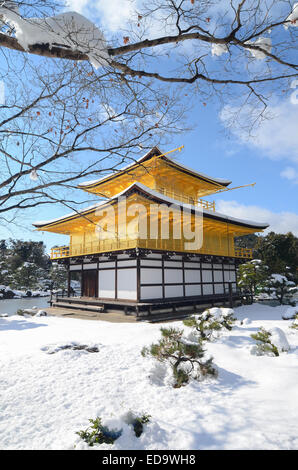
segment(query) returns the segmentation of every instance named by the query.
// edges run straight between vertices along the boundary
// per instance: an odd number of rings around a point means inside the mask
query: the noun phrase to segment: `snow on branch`
[[[102,32],[90,21],[83,16],[75,12],[66,12],[53,17],[37,18],[24,18],[19,15],[18,12],[4,7],[0,7],[0,16],[4,22],[14,29],[15,37],[22,48],[27,52],[30,46],[38,44],[47,44],[51,47],[56,46],[70,49],[87,55],[92,65],[96,68],[107,64],[108,55],[106,43]]]
[[[259,60],[263,59],[267,57],[266,52],[270,54],[271,52],[272,47],[271,38],[259,37],[256,41],[252,42],[253,41],[247,41],[247,44],[250,44],[254,46],[256,46],[261,49],[259,50],[250,48],[249,49],[253,57]],[[262,50],[263,48],[264,52],[262,52],[261,48]]]
[[[289,26],[298,26],[298,3],[296,3],[293,5],[293,9],[291,14],[287,17],[286,21],[291,23],[287,23],[284,25],[285,29],[288,29]]]
[[[212,56],[221,56],[223,54],[228,52],[228,46],[227,48],[226,44],[219,44],[214,43],[212,46],[211,50]]]

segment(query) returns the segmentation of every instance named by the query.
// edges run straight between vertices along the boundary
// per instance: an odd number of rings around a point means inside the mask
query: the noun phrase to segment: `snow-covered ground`
[[[124,324],[54,317],[26,318],[15,316],[0,319],[0,384],[1,390],[0,449],[70,449],[87,447],[74,432],[87,428],[89,418],[102,417],[103,421],[113,419],[119,420],[128,410],[151,414],[151,420],[138,440],[130,428],[122,422],[123,433],[113,446],[103,445],[98,448],[119,449],[298,449],[298,412],[297,401],[298,379],[298,332],[289,328],[291,320],[285,321],[280,318],[288,307],[272,307],[255,304],[235,309],[238,320],[251,319],[242,325],[237,321],[232,332],[225,332],[222,337],[207,346],[219,369],[219,377],[198,383],[194,381],[184,387],[175,390],[165,383],[152,382],[149,377],[155,362],[140,355],[142,347],[158,339],[160,324],[132,323]],[[250,336],[261,326],[265,328],[279,327],[284,331],[292,350],[277,357],[257,356],[249,354],[254,341]],[[91,346],[97,345],[100,351],[93,353],[68,349],[57,351],[57,346],[77,342]],[[170,326],[183,326],[181,321]]]

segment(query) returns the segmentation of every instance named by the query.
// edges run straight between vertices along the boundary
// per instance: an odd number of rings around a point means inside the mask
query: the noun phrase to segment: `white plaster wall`
[[[99,271],[99,276],[98,274],[99,282],[98,293],[99,297],[115,299],[115,271],[116,270],[112,269],[111,270],[107,270]]]
[[[116,262],[113,261],[109,262],[99,263],[99,269],[109,268],[113,268],[115,267],[115,263]]]
[[[137,300],[137,270],[133,268],[130,269],[122,269],[117,271],[117,276],[118,284],[117,282],[118,299]]]
[[[177,285],[179,286],[165,286],[165,296],[166,298],[175,297],[182,297],[183,295],[183,288],[182,284],[181,286]]]
[[[210,285],[206,284],[207,285],[203,285],[203,295],[212,295],[213,293],[213,288],[211,284]]]
[[[165,261],[164,264],[165,267],[182,267],[182,262],[176,261]]]
[[[191,263],[189,262],[185,262],[184,265],[185,268],[198,268],[199,270],[200,266],[200,263],[194,263],[196,262]]]
[[[231,271],[224,271],[224,280],[227,281],[235,281],[235,272]]]
[[[224,293],[224,285],[222,284],[215,284],[215,294],[220,294]]]
[[[212,271],[210,270],[203,270],[202,273],[202,282],[212,282]]]
[[[162,283],[162,269],[157,269],[159,268],[154,269],[150,268],[141,268],[141,284],[157,284]]]
[[[183,281],[183,277],[182,270],[180,269],[165,269],[164,274],[165,272],[165,283],[182,283]]]
[[[221,271],[214,271],[214,282],[223,282],[223,272]]]
[[[147,299],[162,299],[162,287],[160,286],[152,286],[148,287],[141,287],[141,298],[142,300]]]
[[[136,266],[137,261],[134,259],[130,259],[132,260],[128,260],[118,261],[117,266],[120,267]]]
[[[185,270],[185,282],[187,283],[196,282],[200,282],[201,280],[201,275],[199,270]]]
[[[82,265],[74,265],[69,267],[70,271],[78,271],[82,270]]]
[[[146,260],[148,259],[144,260],[142,258],[141,262],[141,266],[145,265],[148,266],[160,266],[161,268],[162,264],[162,261],[160,260]]]
[[[201,294],[201,286],[199,285],[188,285],[190,286],[185,286],[185,292],[186,296],[200,296]]]
[[[88,264],[84,264],[83,267],[84,270],[97,269],[97,263],[92,263]]]

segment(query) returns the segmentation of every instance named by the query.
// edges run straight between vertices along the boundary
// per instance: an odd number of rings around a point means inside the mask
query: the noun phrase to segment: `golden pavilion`
[[[229,292],[237,299],[237,265],[252,257],[252,250],[235,246],[235,237],[262,231],[269,225],[238,219],[216,212],[214,203],[201,198],[227,189],[231,181],[211,177],[193,170],[170,158],[155,146],[145,155],[119,171],[97,180],[82,183],[77,187],[102,198],[97,204],[54,220],[35,223],[37,230],[64,234],[70,237],[69,246],[53,247],[50,258],[66,265],[68,269],[68,294],[63,299],[63,304],[100,307],[108,309],[119,308],[145,316],[162,308],[187,308],[190,304],[194,309],[198,305],[213,305],[224,302]]]

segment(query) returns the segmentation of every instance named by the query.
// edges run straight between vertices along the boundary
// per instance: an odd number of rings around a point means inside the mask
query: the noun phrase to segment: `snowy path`
[[[167,385],[152,384],[148,377],[153,361],[143,358],[140,353],[141,347],[158,339],[160,325],[144,324],[114,324],[106,322],[46,317],[27,319],[16,317],[0,318],[0,449],[71,449],[76,442],[78,448],[85,448],[74,432],[87,427],[89,417],[118,418],[130,409],[151,414],[152,418],[143,435],[137,440],[132,433],[126,432],[114,443],[114,448],[129,449],[298,449],[298,412],[297,401],[298,379],[298,333],[288,328],[290,322],[281,320],[281,314],[286,307],[253,306],[237,308],[236,312],[239,319],[250,317],[252,322],[244,327],[238,323],[231,333],[226,333],[217,341],[207,346],[219,368],[219,379],[198,383],[194,382],[180,389],[174,389]],[[250,348],[254,341],[248,336],[262,325],[266,328],[277,326],[283,329],[291,346],[290,354],[283,353],[280,357],[258,357],[250,355]],[[42,348],[51,345],[68,343],[73,341],[99,346],[99,353],[67,350],[48,355]],[[181,322],[176,322],[173,326],[181,326]]]

